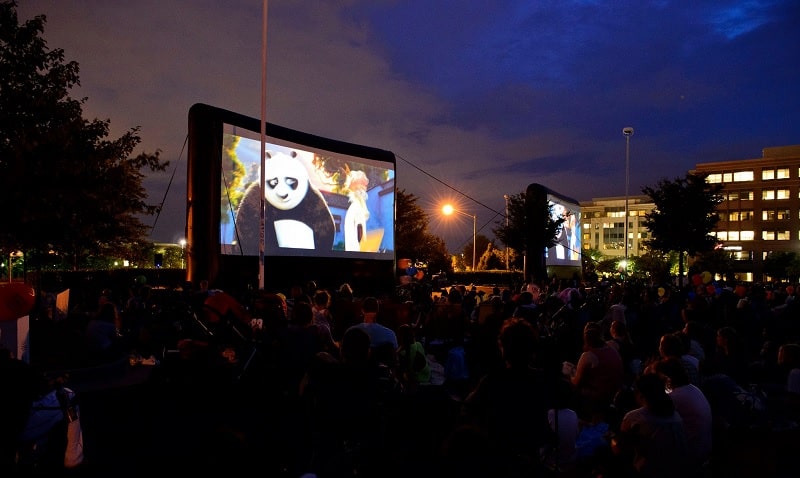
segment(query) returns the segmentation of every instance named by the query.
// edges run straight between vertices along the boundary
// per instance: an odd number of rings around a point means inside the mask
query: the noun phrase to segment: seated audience
[[[609,409],[615,396],[623,388],[625,373],[622,358],[617,350],[609,346],[603,337],[601,328],[598,323],[590,322],[585,325],[583,334],[585,346],[571,377],[571,381],[577,392],[579,403],[577,412],[585,421],[592,421],[601,419]]]
[[[498,475],[522,469],[534,472],[543,467],[538,450],[554,442],[555,436],[548,422],[548,410],[553,409],[555,401],[553,392],[556,388],[556,380],[546,375],[543,370],[532,367],[537,348],[538,336],[533,326],[523,318],[512,318],[504,323],[499,338],[501,353],[506,364],[505,368],[491,371],[481,379],[462,404],[462,415],[465,424],[471,424],[486,432],[490,447],[484,451],[498,466]]]
[[[654,366],[654,371],[666,377],[669,395],[673,402],[677,411],[683,420],[688,449],[688,459],[698,472],[712,455],[713,417],[711,407],[703,392],[696,386],[690,383],[685,369],[678,359],[673,357],[659,361]]]
[[[612,449],[617,457],[618,475],[612,476],[626,476],[654,478],[670,478],[687,475],[689,469],[686,464],[687,444],[683,421],[666,391],[664,382],[660,376],[654,373],[645,373],[635,381],[636,396],[640,407],[625,413],[619,431],[612,439]]]

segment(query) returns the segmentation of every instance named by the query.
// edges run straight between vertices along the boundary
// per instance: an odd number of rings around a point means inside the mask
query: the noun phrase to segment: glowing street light
[[[625,207],[624,230],[625,252],[625,261],[624,259],[625,275],[627,279],[627,271],[629,255],[628,250],[629,248],[628,243],[629,199],[629,167],[630,145],[630,138],[634,133],[634,129],[631,127],[625,127],[623,130],[623,134],[626,139],[626,149],[625,184]]]
[[[180,239],[179,243],[181,248],[181,268],[185,270],[185,248],[187,243],[186,239]]]
[[[446,204],[448,205],[443,206],[442,211],[444,215],[452,215],[453,213],[457,213],[467,217],[471,217],[473,220],[473,248],[472,267],[472,271],[475,272],[476,262],[476,248],[477,226],[477,215],[469,214],[454,208],[451,204]]]

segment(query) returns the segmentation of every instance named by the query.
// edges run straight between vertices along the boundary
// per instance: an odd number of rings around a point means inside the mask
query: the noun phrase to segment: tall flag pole
[[[266,65],[267,37],[267,22],[268,0],[263,0],[262,29],[262,51],[261,58],[262,62],[261,81],[261,111],[260,144],[261,153],[260,172],[261,198],[260,205],[260,231],[259,235],[260,239],[259,250],[259,290],[264,290],[265,286],[265,216],[266,204],[264,186],[265,188],[266,132]]]

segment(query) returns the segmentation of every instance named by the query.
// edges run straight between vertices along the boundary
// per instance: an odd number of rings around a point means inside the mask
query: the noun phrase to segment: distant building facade
[[[729,252],[734,262],[733,271],[737,280],[758,282],[769,279],[763,271],[763,261],[772,252],[800,252],[800,145],[763,148],[762,158],[703,163],[698,163],[692,172],[708,174],[708,182],[722,184],[723,202],[718,206],[719,221],[714,232],[723,249]],[[594,198],[580,203],[582,215],[583,250],[594,249],[600,251],[604,256],[624,258],[625,252],[624,232],[625,196],[617,197]],[[655,205],[648,196],[628,196],[628,253],[630,257],[645,253],[643,244],[650,232],[643,225],[645,215],[654,209]]]
[[[591,249],[597,250],[607,257],[617,257],[621,259],[625,258],[625,197],[594,198],[590,201],[584,201],[580,203],[582,219],[582,244],[584,250]],[[643,241],[648,238],[648,229],[643,226],[645,215],[654,209],[655,205],[649,197],[644,195],[628,196],[628,257],[644,254]]]
[[[708,174],[708,182],[722,184],[724,200],[718,208],[720,218],[715,233],[723,248],[730,252],[735,261],[734,272],[740,281],[761,281],[766,279],[763,270],[763,261],[771,252],[800,252],[800,145],[763,148],[761,158],[697,164],[694,172]]]

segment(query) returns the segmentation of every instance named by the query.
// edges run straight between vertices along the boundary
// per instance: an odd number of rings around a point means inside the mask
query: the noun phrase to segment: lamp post
[[[625,203],[624,234],[625,248],[624,257],[625,263],[624,267],[625,271],[625,277],[627,278],[628,261],[629,251],[628,241],[629,201],[629,167],[630,145],[630,137],[634,134],[634,129],[631,127],[625,127],[623,130],[623,134],[626,139],[626,151],[625,174]]]
[[[454,213],[457,213],[467,217],[472,217],[473,221],[473,244],[472,267],[472,271],[475,272],[476,260],[476,248],[477,226],[477,215],[469,214],[454,208],[448,204],[443,207],[442,212],[446,215],[450,215]]]
[[[508,234],[509,218],[509,195],[504,195],[505,203],[505,216],[506,234]],[[505,266],[507,272],[509,269],[509,250],[508,245],[506,242],[505,261]]]
[[[186,239],[181,239],[179,242],[181,249],[181,269],[185,269],[185,251],[186,243],[187,243]]]

